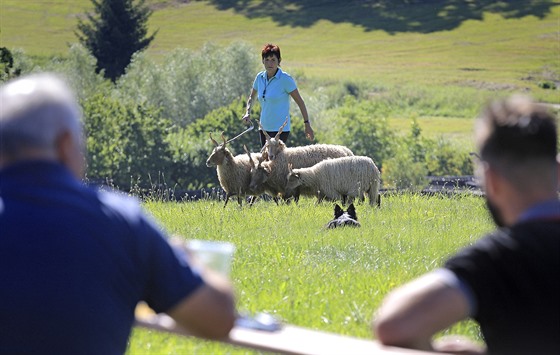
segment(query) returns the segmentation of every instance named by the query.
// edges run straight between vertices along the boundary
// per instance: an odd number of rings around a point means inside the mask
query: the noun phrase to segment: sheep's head
[[[262,163],[266,160],[262,157],[259,157],[257,165],[251,168],[251,181],[249,187],[251,190],[256,191],[262,189],[262,185],[267,181],[270,176],[271,172],[271,167],[267,164]]]
[[[279,138],[284,128],[288,124],[288,119],[286,119],[282,126],[279,129],[277,133],[274,138],[271,138],[259,122],[259,126],[265,136],[266,140],[265,146],[263,147],[261,151],[264,155],[266,153],[269,160],[274,160],[280,152],[282,152],[286,147],[284,142]]]
[[[286,194],[287,196],[291,196],[296,189],[302,184],[301,180],[301,176],[297,169],[293,170],[292,168],[292,164],[288,164],[288,171],[286,189]]]
[[[210,139],[215,146],[206,162],[206,167],[210,167],[219,165],[223,163],[226,156],[230,153],[226,146],[226,140],[222,131],[221,137],[223,141],[221,144],[212,138],[211,133],[209,133]]]

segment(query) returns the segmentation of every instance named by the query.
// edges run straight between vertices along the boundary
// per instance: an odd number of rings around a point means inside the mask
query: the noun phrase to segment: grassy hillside
[[[314,83],[353,81],[388,87],[394,91],[411,85],[429,95],[451,91],[450,100],[461,100],[466,89],[484,91],[483,97],[488,97],[515,92],[525,92],[542,101],[560,103],[560,91],[540,89],[539,82],[556,82],[560,87],[560,0],[512,1],[456,1],[452,0],[404,1],[371,0],[367,1],[231,1],[147,0],[154,12],[150,20],[150,31],[160,30],[147,52],[155,58],[160,58],[174,48],[184,47],[196,50],[209,41],[226,45],[241,39],[255,47],[255,56],[259,55],[260,47],[267,42],[279,43],[283,51],[283,67],[300,78],[309,78],[310,85],[300,79],[305,93],[314,90]],[[77,20],[92,9],[90,0],[1,0],[0,5],[0,43],[9,48],[21,48],[29,55],[42,57],[66,55],[68,43],[77,42],[74,32]],[[441,132],[452,135],[461,131],[465,140],[470,134],[471,118],[456,114],[457,121],[446,121],[448,117],[420,117],[419,121],[424,131],[432,135]],[[390,117],[390,123],[396,128],[408,127],[409,117]]]
[[[405,5],[386,4],[382,1],[359,1],[336,2],[300,1],[267,2],[249,1],[247,6],[238,8],[235,1],[212,1],[148,0],[154,10],[149,27],[160,30],[149,52],[157,56],[177,47],[198,48],[208,40],[223,44],[242,38],[253,44],[258,56],[258,49],[263,43],[271,41],[280,44],[284,51],[284,66],[303,71],[308,75],[336,79],[347,78],[398,82],[415,81],[420,83],[445,84],[501,88],[511,87],[536,89],[527,78],[540,75],[545,71],[560,72],[560,47],[558,25],[560,10],[558,1],[533,1],[533,6],[524,1],[509,1],[509,5],[497,6],[488,1],[477,1],[478,5],[466,6],[454,1],[430,1]],[[68,43],[77,41],[73,33],[78,18],[92,8],[89,0],[2,0],[1,5],[1,37],[2,46],[23,48],[29,55],[64,55]]]

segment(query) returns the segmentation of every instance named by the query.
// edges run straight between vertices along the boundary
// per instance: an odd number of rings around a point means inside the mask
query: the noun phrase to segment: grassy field
[[[361,229],[324,230],[323,226],[331,219],[332,204],[316,205],[313,199],[305,199],[298,204],[276,206],[273,202],[258,201],[252,208],[239,208],[233,202],[224,209],[221,202],[207,201],[188,203],[172,203],[150,202],[145,206],[163,225],[169,233],[189,239],[219,240],[232,242],[237,246],[231,275],[236,289],[239,310],[254,313],[264,311],[269,312],[292,324],[365,338],[371,338],[370,323],[373,313],[387,292],[396,286],[438,266],[451,254],[460,248],[473,242],[492,227],[480,197],[460,196],[453,198],[428,197],[412,194],[384,196],[381,209],[373,209],[366,205],[357,205],[358,216],[362,225]],[[230,353],[249,352],[228,346],[136,329],[131,339],[128,354]],[[463,322],[450,331],[480,340],[477,326],[471,322]]]

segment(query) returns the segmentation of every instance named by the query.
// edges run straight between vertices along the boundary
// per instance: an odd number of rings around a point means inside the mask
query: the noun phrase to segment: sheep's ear
[[[215,146],[219,145],[219,143],[215,140],[213,138],[210,132],[209,135],[209,136],[211,140]]]

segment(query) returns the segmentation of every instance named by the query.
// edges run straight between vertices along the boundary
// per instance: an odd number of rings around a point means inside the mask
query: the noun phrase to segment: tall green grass
[[[452,198],[422,196],[415,194],[383,196],[381,209],[373,208],[366,204],[357,206],[358,217],[362,225],[359,229],[324,230],[324,225],[332,218],[332,205],[328,203],[317,205],[313,199],[304,199],[298,204],[276,206],[273,202],[259,201],[252,207],[239,208],[233,201],[224,209],[222,202],[210,201],[179,203],[147,202],[146,207],[162,224],[169,233],[190,239],[220,240],[235,243],[236,249],[231,276],[236,289],[238,309],[253,313],[265,311],[276,315],[291,324],[364,338],[371,338],[370,323],[373,313],[387,293],[393,288],[441,265],[447,257],[462,247],[472,243],[492,227],[481,198],[465,195]],[[131,338],[129,354],[218,353],[250,352],[223,345],[137,329]],[[462,334],[480,341],[478,327],[469,320],[456,326],[449,332]]]

